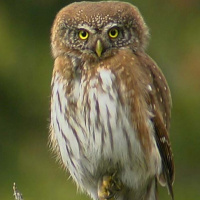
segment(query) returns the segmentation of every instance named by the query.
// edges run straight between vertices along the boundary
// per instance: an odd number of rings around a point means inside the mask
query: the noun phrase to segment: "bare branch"
[[[23,198],[22,193],[18,190],[16,185],[14,181],[13,188],[14,194],[13,195],[15,198],[15,200],[23,200]]]

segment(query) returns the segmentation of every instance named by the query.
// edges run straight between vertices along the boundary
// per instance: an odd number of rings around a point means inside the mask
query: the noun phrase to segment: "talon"
[[[105,175],[99,180],[98,185],[98,196],[100,200],[114,200],[114,197],[118,191],[119,192],[122,188],[123,186],[120,180],[117,177],[115,172],[114,174],[110,175]]]

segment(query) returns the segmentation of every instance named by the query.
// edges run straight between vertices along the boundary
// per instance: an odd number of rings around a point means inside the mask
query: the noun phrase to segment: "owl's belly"
[[[85,152],[84,153],[87,159],[83,158],[81,160],[81,164],[87,168],[84,170],[83,174],[87,174],[88,170],[96,178],[106,173],[111,173],[114,171],[118,171],[120,178],[128,185],[136,185],[141,182],[148,177],[146,173],[147,173],[146,163],[142,149],[136,133],[130,119],[126,106],[122,105],[117,99],[117,96],[114,97],[107,93],[97,92],[95,99],[91,88],[90,93],[92,93],[91,98],[89,96],[89,102],[92,102],[90,106],[85,109],[85,113],[83,117],[86,123],[85,129],[86,139],[84,137],[81,143],[84,147]]]
[[[84,85],[84,83],[75,84],[74,93],[66,98],[65,86],[59,81],[54,85],[52,100],[52,110],[51,119],[56,141],[57,141],[63,162],[70,172],[75,181],[84,188],[84,187],[93,189],[97,187],[99,177],[111,171],[117,171],[122,182],[129,187],[136,188],[140,185],[144,184],[147,179],[155,173],[156,168],[154,172],[148,169],[146,160],[135,130],[131,121],[129,106],[119,100],[117,89],[117,85],[112,84],[115,78],[110,71],[103,71],[98,75],[101,79],[101,85],[99,85],[97,79],[93,79],[88,83]],[[87,87],[87,92],[86,92],[85,87]],[[72,98],[74,101],[70,102]]]

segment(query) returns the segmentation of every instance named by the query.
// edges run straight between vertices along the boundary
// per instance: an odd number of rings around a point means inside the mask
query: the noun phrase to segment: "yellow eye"
[[[109,34],[108,32],[110,38],[114,39],[118,37],[119,33],[118,29],[117,28],[113,28],[109,30]]]
[[[84,30],[80,30],[78,34],[80,39],[82,40],[86,40],[89,36],[89,33],[88,32]]]

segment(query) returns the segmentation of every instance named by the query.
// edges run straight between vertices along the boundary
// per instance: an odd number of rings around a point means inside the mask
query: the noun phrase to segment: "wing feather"
[[[153,114],[152,121],[154,125],[155,133],[155,138],[159,151],[162,161],[162,173],[157,177],[159,182],[163,185],[167,185],[170,194],[173,200],[174,197],[172,185],[174,181],[174,164],[170,141],[169,138],[169,132],[171,113],[172,102],[171,99],[171,94],[166,80],[164,76],[161,71],[156,64],[151,58],[146,55],[144,56],[142,53],[142,61],[141,65],[145,67],[146,72],[149,76],[151,81],[150,82],[152,89],[149,93],[150,99],[150,106],[151,104]]]

